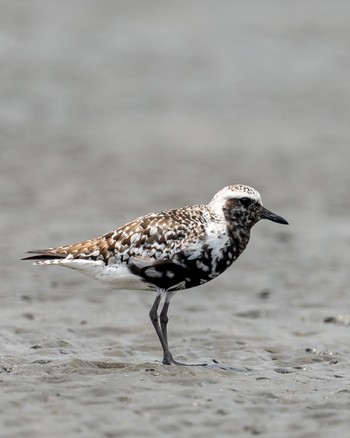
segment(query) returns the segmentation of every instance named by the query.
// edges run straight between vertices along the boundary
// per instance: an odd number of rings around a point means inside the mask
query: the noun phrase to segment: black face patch
[[[252,198],[244,197],[239,199],[240,204],[245,208],[248,208],[253,202]]]

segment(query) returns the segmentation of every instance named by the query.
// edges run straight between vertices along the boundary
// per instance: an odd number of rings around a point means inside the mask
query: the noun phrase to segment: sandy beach
[[[2,250],[0,254],[0,382],[1,386],[0,429],[2,438],[81,437],[251,437],[345,437],[349,435],[350,374],[350,220],[349,124],[350,4],[343,2],[228,1],[142,2],[77,0],[70,2],[2,2],[0,42],[0,227]],[[289,220],[288,228],[265,220],[255,226],[248,248],[229,270],[208,285],[177,293],[170,307],[169,340],[173,354],[182,362],[207,362],[207,367],[168,367],[161,364],[161,349],[148,316],[155,295],[151,292],[112,291],[75,272],[57,267],[37,267],[20,260],[27,250],[76,242],[103,234],[142,214],[186,205],[207,203],[220,188],[232,183],[250,184],[260,192],[265,206]]]

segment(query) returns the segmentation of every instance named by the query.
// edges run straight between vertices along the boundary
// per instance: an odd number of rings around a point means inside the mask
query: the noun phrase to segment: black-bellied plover
[[[267,219],[282,224],[289,224],[286,220],[263,207],[260,195],[255,189],[245,185],[232,185],[224,188],[217,193],[208,205],[198,205],[152,213],[138,218],[100,237],[74,244],[52,248],[28,251],[33,254],[24,260],[34,260],[36,265],[58,265],[74,269],[116,289],[139,290],[156,290],[156,297],[149,314],[163,349],[163,364],[184,365],[173,359],[168,347],[167,330],[169,304],[176,291],[201,285],[215,278],[226,270],[239,256],[248,244],[251,228],[261,219]],[[165,302],[159,315],[158,310],[162,298]]]

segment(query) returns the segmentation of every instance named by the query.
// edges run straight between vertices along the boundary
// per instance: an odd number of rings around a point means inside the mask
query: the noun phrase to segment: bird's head
[[[263,206],[260,194],[253,188],[245,185],[244,185],[239,184],[228,186],[219,191],[213,198],[209,205],[216,214],[223,214],[228,221],[250,228],[262,219],[267,219],[274,222],[282,224],[288,224],[288,222],[282,217],[270,211]]]

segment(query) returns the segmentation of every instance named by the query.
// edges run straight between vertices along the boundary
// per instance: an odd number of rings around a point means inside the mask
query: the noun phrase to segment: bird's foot
[[[173,358],[171,352],[164,354],[163,363],[164,365],[183,366],[207,366],[207,364],[206,363],[196,364],[189,364],[177,361]]]

